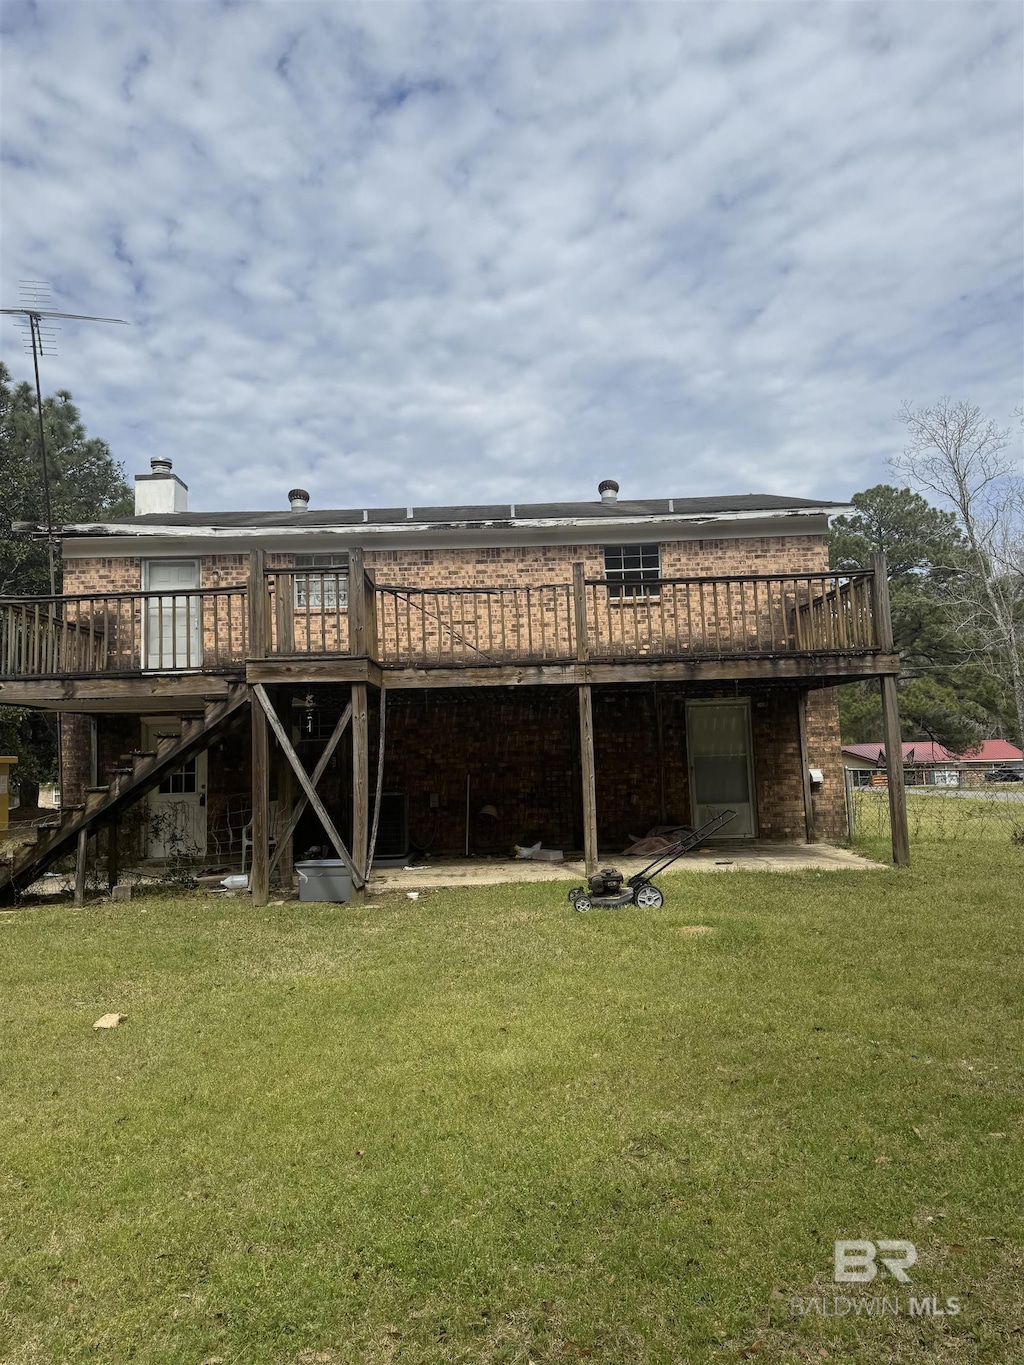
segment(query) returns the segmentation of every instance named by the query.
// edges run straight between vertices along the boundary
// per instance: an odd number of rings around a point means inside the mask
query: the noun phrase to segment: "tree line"
[[[1011,455],[1012,428],[1000,427],[971,404],[943,399],[931,408],[904,406],[899,415],[907,435],[903,451],[889,462],[893,472],[907,481],[902,485],[880,484],[852,496],[855,513],[834,519],[830,537],[831,566],[839,571],[868,567],[873,553],[886,553],[895,641],[901,656],[900,709],[905,739],[934,739],[959,753],[987,738],[1007,738],[1020,745],[1024,736],[1024,489],[1019,460]],[[881,738],[880,703],[875,683],[840,688],[841,733],[845,742],[874,742]]]

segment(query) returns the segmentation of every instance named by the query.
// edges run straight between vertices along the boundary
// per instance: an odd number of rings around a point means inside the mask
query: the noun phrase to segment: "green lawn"
[[[450,1362],[977,1361],[1024,1360],[1022,909],[1024,849],[980,819],[973,838],[917,840],[909,872],[681,875],[664,878],[665,908],[573,913],[557,884],[463,890],[349,908],[290,904],[254,911],[245,898],[150,898],[125,905],[29,908],[1,915],[3,1112],[0,1121],[0,1359],[10,1365],[78,1361],[228,1363]],[[919,1251],[912,1284],[833,1285],[835,1238],[911,1239]],[[903,1313],[876,1319],[793,1317],[790,1298],[839,1294],[900,1296]],[[908,1317],[908,1293],[960,1297],[959,1316]],[[91,1023],[112,1009],[129,1015],[121,1029],[96,1033]]]

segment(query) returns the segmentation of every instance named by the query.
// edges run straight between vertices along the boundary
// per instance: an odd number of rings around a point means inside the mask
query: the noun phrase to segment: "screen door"
[[[686,709],[691,801],[691,823],[697,828],[728,808],[736,811],[736,817],[721,831],[720,838],[752,837],[757,833],[753,793],[752,755],[749,703],[746,699],[723,702],[689,702]]]
[[[201,597],[187,595],[188,590],[199,588],[199,563],[195,560],[152,560],[147,563],[146,585],[149,592],[160,592],[160,596],[147,598],[146,615],[146,668],[157,670],[175,670],[201,667],[200,630]]]

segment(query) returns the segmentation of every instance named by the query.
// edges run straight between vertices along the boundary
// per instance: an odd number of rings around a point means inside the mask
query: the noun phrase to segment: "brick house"
[[[982,787],[992,767],[1021,764],[1024,760],[1024,752],[1005,740],[987,740],[962,754],[955,753],[936,741],[903,741],[901,749],[905,783],[909,786]],[[846,744],[842,748],[843,765],[853,774],[854,785],[869,786],[875,781],[884,782],[886,774],[885,744],[877,743]]]
[[[142,804],[150,813],[149,853],[167,854],[168,829],[217,863],[252,850],[254,896],[263,898],[272,864],[289,873],[292,853],[332,844],[363,880],[381,771],[379,850],[391,840],[441,853],[492,853],[526,841],[585,851],[590,866],[655,825],[698,824],[726,805],[738,811],[727,837],[769,841],[842,840],[847,833],[835,687],[878,675],[888,719],[895,724],[893,652],[884,572],[834,574],[828,568],[828,519],[846,505],[769,495],[621,500],[613,480],[586,502],[318,510],[296,489],[281,512],[191,513],[186,488],[166,460],[153,460],[150,474],[136,477],[136,515],[109,523],[63,527],[64,595],[58,600],[2,603],[1,698],[60,711],[65,815],[48,844],[50,860]]]

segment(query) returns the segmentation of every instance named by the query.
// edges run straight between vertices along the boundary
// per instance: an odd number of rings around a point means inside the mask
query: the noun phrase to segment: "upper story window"
[[[296,554],[294,567],[295,607],[305,609],[328,609],[347,608],[348,566],[348,555],[344,553],[323,553],[319,554]]]
[[[660,580],[660,548],[658,544],[639,544],[635,545],[606,546],[604,550],[605,576],[610,586],[609,593],[611,600],[626,598],[657,595],[657,587],[644,586]]]

